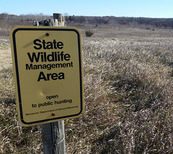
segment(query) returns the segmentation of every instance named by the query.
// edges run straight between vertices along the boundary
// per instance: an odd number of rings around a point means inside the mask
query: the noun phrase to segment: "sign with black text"
[[[27,126],[48,123],[70,118],[78,117],[82,114],[84,109],[83,92],[83,83],[82,60],[81,38],[80,33],[76,28],[64,27],[40,27],[22,26],[18,26],[12,29],[11,34],[12,53],[14,70],[16,85],[16,98],[19,120],[23,126]]]

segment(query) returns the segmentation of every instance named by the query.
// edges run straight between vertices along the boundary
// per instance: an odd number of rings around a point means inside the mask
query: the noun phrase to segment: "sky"
[[[28,14],[37,14],[42,13],[46,15],[53,15],[53,13],[59,13],[78,16],[78,15],[85,16],[106,16],[127,17],[141,17],[162,18],[173,18],[173,0],[84,0],[49,0],[30,0],[26,1],[22,0],[0,0],[0,13],[17,14],[15,15]]]

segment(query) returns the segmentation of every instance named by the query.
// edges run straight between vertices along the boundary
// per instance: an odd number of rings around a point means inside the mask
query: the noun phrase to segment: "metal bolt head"
[[[55,116],[55,113],[50,114],[53,116]]]

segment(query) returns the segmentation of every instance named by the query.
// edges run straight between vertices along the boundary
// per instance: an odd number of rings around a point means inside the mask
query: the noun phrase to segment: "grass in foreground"
[[[145,31],[141,29],[101,28],[98,30],[94,29],[94,35],[88,38],[83,35],[84,69],[85,95],[85,104],[86,108],[84,114],[81,118],[65,121],[67,153],[173,153],[173,112],[172,103],[173,97],[172,92],[173,88],[172,81],[172,66],[173,59],[172,54],[173,44],[172,31],[166,30]],[[12,75],[12,69],[12,67],[1,69],[0,76],[0,149],[0,153],[41,153],[42,149],[41,140],[41,131],[39,126],[23,128],[19,125],[16,119],[16,115],[14,89],[14,83]]]

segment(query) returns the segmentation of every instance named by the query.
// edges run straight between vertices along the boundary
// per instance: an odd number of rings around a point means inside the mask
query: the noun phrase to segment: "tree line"
[[[67,14],[65,14],[65,19],[67,24],[73,23],[78,24],[90,24],[101,25],[105,24],[114,25],[135,26],[150,27],[171,28],[173,28],[173,18],[153,18],[135,17],[124,17],[106,16],[70,16]],[[52,16],[45,15],[41,13],[39,14],[35,14],[19,15],[19,16],[17,15],[5,13],[1,13],[0,16],[0,20],[11,20],[30,21],[39,21],[52,18]]]

